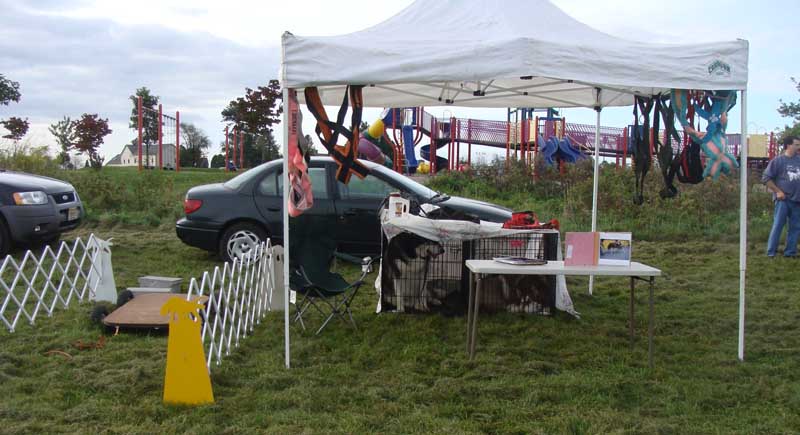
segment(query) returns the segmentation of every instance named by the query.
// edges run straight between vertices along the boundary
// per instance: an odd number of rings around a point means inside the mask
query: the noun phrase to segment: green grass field
[[[587,279],[569,279],[569,286],[580,320],[561,313],[551,317],[506,314],[481,317],[477,358],[471,363],[466,358],[466,319],[433,315],[374,314],[377,295],[368,285],[357,296],[355,314],[359,332],[335,322],[320,337],[292,328],[292,370],[283,368],[283,313],[273,313],[211,374],[216,404],[193,408],[166,406],[161,403],[167,338],[159,333],[124,333],[114,337],[89,321],[90,304],[79,305],[11,332],[0,330],[0,429],[2,433],[475,433],[795,433],[800,431],[800,335],[796,334],[800,313],[800,260],[763,257],[764,239],[754,235],[749,241],[746,362],[737,362],[738,246],[735,242],[695,236],[662,240],[634,240],[634,259],[661,268],[666,276],[656,280],[655,369],[647,369],[647,292],[643,283],[637,288],[636,345],[629,347],[627,323],[628,280],[617,278],[597,279],[594,296],[587,296]],[[198,276],[218,263],[214,257],[179,243],[169,223],[147,226],[96,222],[66,237],[94,233],[114,238],[113,259],[117,287],[134,286],[139,275]],[[217,180],[220,174],[185,174],[191,181],[174,177],[173,194],[180,199],[180,190],[203,177]],[[74,342],[95,340],[106,334],[105,349],[78,351]],[[46,353],[52,350],[67,352],[72,358]],[[357,270],[342,266],[348,277]]]

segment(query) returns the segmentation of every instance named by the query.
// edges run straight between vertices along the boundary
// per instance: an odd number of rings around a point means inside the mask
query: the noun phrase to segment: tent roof
[[[398,14],[375,26],[350,34],[327,37],[302,37],[285,32],[282,42],[281,80],[284,86],[297,89],[318,85],[324,104],[340,105],[345,84],[364,84],[364,105],[382,107],[455,105],[469,107],[585,107],[631,105],[635,94],[652,95],[672,89],[747,89],[748,42],[744,40],[694,44],[658,44],[625,40],[598,31],[570,17],[547,0],[417,0]],[[596,88],[603,88],[598,102]]]

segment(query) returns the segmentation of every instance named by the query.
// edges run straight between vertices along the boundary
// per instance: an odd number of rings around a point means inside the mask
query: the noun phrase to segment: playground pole
[[[163,148],[163,121],[162,106],[163,105],[159,104],[158,109],[158,114],[159,118],[158,119],[158,161],[159,169],[163,169],[163,156],[162,152]]]
[[[507,124],[506,139],[506,166],[507,168],[510,162],[510,119]]]
[[[437,133],[438,127],[436,119],[432,117],[431,124],[431,142],[429,146],[429,159],[431,168],[430,173],[435,175],[437,170],[436,147],[436,139],[438,135]]]
[[[229,128],[227,125],[225,128],[225,157],[224,168],[224,172],[228,172],[228,162],[229,154],[228,156],[229,140]]]
[[[594,154],[593,188],[592,216],[591,229],[592,233],[597,231],[597,218],[599,182],[599,152],[600,132],[601,112],[602,108],[600,104],[600,88],[596,88],[596,104],[595,109],[597,114],[596,117],[596,122]],[[593,291],[593,275],[590,275],[589,280],[589,294],[592,295]]]
[[[456,142],[456,160],[455,165],[457,170],[459,169],[460,155],[460,140]],[[457,130],[456,128],[457,134],[461,135],[460,134],[460,131],[461,121],[460,119],[456,120]]]
[[[450,153],[449,167],[448,171],[452,171],[456,165],[454,156],[455,154],[455,143],[456,145],[455,136],[455,132],[456,122],[455,118],[451,116],[449,125],[450,131],[450,145],[449,149]]]
[[[624,128],[623,148],[623,152],[622,165],[623,169],[625,169],[627,165],[627,161],[628,139],[628,127]]]
[[[176,134],[175,145],[176,149],[175,156],[175,168],[176,172],[180,172],[180,115],[179,111],[176,111]]]
[[[537,167],[536,169],[535,160],[536,154],[538,153],[540,144],[538,143],[539,133],[539,117],[537,116],[535,117],[534,134],[534,152],[533,156],[534,174],[534,179],[538,178]]]
[[[237,150],[238,146],[237,138],[238,136],[236,127],[234,127],[232,134],[233,138],[232,151],[232,160],[234,164],[237,168],[238,170],[237,154]]]
[[[239,154],[240,163],[239,167],[243,169],[245,161],[244,156],[244,133],[240,130],[239,147],[240,147]]]
[[[142,147],[143,137],[142,133],[143,121],[143,100],[142,96],[138,96],[137,100],[138,116],[138,170],[141,171],[142,169]]]
[[[467,125],[468,149],[468,166],[472,167],[471,166],[471,131],[472,133],[471,126],[471,119],[470,117],[467,121]]]

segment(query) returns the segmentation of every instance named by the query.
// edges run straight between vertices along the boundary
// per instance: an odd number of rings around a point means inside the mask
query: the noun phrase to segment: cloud
[[[21,83],[22,99],[20,103],[0,109],[0,117],[15,116],[29,117],[36,124],[45,124],[69,116],[76,119],[83,113],[97,113],[114,124],[114,131],[101,149],[109,158],[132,138],[126,127],[132,107],[128,98],[138,87],[147,86],[154,95],[159,95],[166,113],[182,112],[182,120],[196,124],[208,133],[216,143],[222,136],[221,111],[230,100],[244,94],[244,88],[258,86],[277,76],[279,54],[277,50],[264,50],[242,46],[233,42],[202,32],[182,32],[155,25],[126,26],[107,19],[87,18],[71,18],[22,9],[8,4],[0,4],[5,11],[0,23],[0,71],[7,77]],[[49,2],[53,8],[57,2]]]

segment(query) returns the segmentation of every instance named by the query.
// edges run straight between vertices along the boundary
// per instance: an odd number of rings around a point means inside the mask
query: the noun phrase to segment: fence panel
[[[109,242],[96,238],[93,234],[84,242],[80,237],[71,243],[61,242],[56,251],[47,245],[39,256],[29,249],[19,261],[11,255],[5,256],[0,267],[0,320],[10,332],[14,332],[20,320],[25,319],[29,324],[33,325],[38,315],[43,312],[50,318],[58,307],[67,308],[73,300],[94,299],[98,288],[104,280],[102,263],[104,255],[110,255]]]
[[[219,366],[224,356],[229,355],[232,348],[238,347],[241,340],[247,337],[261,321],[270,309],[272,292],[275,287],[275,254],[269,239],[254,250],[249,252],[243,261],[236,259],[231,263],[225,263],[221,268],[216,266],[212,272],[205,271],[199,281],[192,277],[189,288],[188,298],[195,296],[208,296],[208,302],[201,318],[205,320],[202,331],[202,339],[209,369],[213,360]]]

